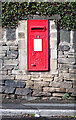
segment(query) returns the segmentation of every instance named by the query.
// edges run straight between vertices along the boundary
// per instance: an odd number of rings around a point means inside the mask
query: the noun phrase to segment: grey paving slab
[[[3,104],[2,106],[2,110],[0,107],[0,115],[5,116],[11,116],[9,115],[14,116],[15,116],[27,114],[36,114],[36,113],[43,117],[47,117],[50,116],[48,117],[53,116],[75,116],[76,114],[76,104],[54,104],[46,103],[48,104],[44,103],[35,103],[37,104],[33,103],[21,104],[13,104],[9,103],[11,104]]]

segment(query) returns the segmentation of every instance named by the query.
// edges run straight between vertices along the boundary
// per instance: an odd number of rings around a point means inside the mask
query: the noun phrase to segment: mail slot
[[[27,71],[48,71],[48,20],[27,20]]]
[[[31,27],[31,31],[34,32],[38,32],[42,31],[40,32],[45,31],[45,27],[43,26],[44,27],[41,26],[37,27],[39,26],[33,27],[35,26]]]

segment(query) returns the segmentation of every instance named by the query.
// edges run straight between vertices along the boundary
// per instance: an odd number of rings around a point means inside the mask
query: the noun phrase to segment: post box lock
[[[48,20],[27,20],[27,71],[48,71]]]
[[[36,35],[36,38],[39,38],[39,35]]]

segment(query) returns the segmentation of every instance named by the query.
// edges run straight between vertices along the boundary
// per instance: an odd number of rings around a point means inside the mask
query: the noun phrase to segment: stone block
[[[5,82],[5,86],[11,87],[15,88],[17,86],[15,81],[13,80],[6,80]]]
[[[16,69],[12,70],[12,74],[15,75],[19,75],[23,72],[20,72],[20,70],[14,70]]]
[[[43,96],[46,96],[46,98],[42,97],[43,101],[45,98],[45,100],[49,99],[49,98],[52,94],[49,92],[43,92]],[[47,99],[47,97],[48,97],[48,98]]]
[[[39,75],[43,72],[30,72],[32,76],[33,75]]]
[[[48,82],[53,81],[53,77],[51,78],[43,78],[43,81],[50,81]]]
[[[76,93],[72,93],[71,95],[72,97],[76,97]]]
[[[52,93],[53,97],[60,97],[64,96],[64,93],[53,93],[53,95]]]
[[[72,88],[72,82],[58,82],[52,81],[54,82],[50,82],[49,86],[57,88]]]
[[[10,94],[14,93],[15,90],[16,89],[11,86],[5,86],[5,92],[6,94]]]
[[[1,50],[0,53],[1,54],[5,54],[6,56],[6,51]]]
[[[54,77],[54,81],[58,81],[59,79],[59,77]]]
[[[57,100],[55,101],[60,100],[63,98],[57,97],[49,97],[49,100]]]
[[[6,44],[8,46],[17,46],[18,43],[15,41],[7,41]]]
[[[49,23],[50,21],[50,25],[55,24],[54,20],[50,20]]]
[[[51,71],[54,70],[58,69],[57,68],[57,60],[50,60],[50,67]]]
[[[10,50],[12,51],[8,51],[7,54],[7,58],[11,59],[15,58],[14,59],[18,57],[18,51]]]
[[[65,80],[69,80],[70,78],[70,74],[68,73],[62,73],[62,75]]]
[[[38,97],[36,96],[40,97],[44,94],[42,92],[38,90],[34,90],[34,93],[33,91],[32,96]]]
[[[51,49],[51,59],[57,59],[57,49]]]
[[[4,67],[8,70],[11,70],[15,67],[12,65],[7,65]]]
[[[76,88],[76,80],[74,81],[73,82],[73,88]]]
[[[4,93],[5,89],[5,87],[4,86],[0,86],[0,93]]]
[[[70,80],[76,80],[76,74],[70,74]]]
[[[64,56],[62,51],[58,51],[58,57],[63,57]]]
[[[71,65],[70,63],[69,68],[72,69],[76,69],[76,65],[74,64]]]
[[[68,58],[58,58],[58,63],[61,64],[68,64],[69,60]]]
[[[14,94],[10,94],[9,96],[11,99],[15,99],[16,98]]]
[[[66,88],[56,88],[55,91],[57,92],[61,92],[62,93],[66,92]]]
[[[10,52],[12,50],[17,51],[18,50],[18,46],[9,46],[9,47]]]
[[[57,39],[57,31],[53,32],[51,32],[50,35],[50,39]]]
[[[2,94],[2,98],[5,99],[6,98],[6,94]]]
[[[74,57],[70,58],[68,58],[69,60],[67,61],[71,64],[75,64],[76,62]]]
[[[18,60],[5,60],[4,63],[4,65],[12,65],[17,66],[19,64]]]
[[[22,99],[24,99],[30,102],[30,101],[35,100],[39,100],[40,98],[41,97],[37,97],[27,96],[22,96]]]
[[[9,46],[0,46],[0,50],[5,51],[9,50]]]
[[[47,74],[43,73],[45,74],[41,74],[40,77],[43,78],[51,78],[53,76],[51,74]]]
[[[68,64],[59,64],[59,70],[64,70],[70,67]]]
[[[74,92],[76,89],[72,88],[68,89],[67,87],[66,92],[70,93],[74,93]]]
[[[61,87],[66,88],[72,88],[72,82],[63,82],[61,86]]]
[[[30,80],[27,80],[26,83],[26,88],[30,88],[28,87],[33,88],[34,82]]]
[[[60,72],[67,73],[69,73],[69,68],[65,69],[60,71]]]
[[[5,81],[4,80],[0,80],[0,85],[4,85]]]
[[[59,82],[63,80],[63,77],[54,77],[54,81]]]
[[[43,91],[46,92],[66,92],[66,89],[64,88],[60,88],[48,87],[43,87]]]
[[[71,48],[67,45],[59,45],[59,49],[58,47],[59,51],[69,51],[70,49]]]
[[[37,90],[41,91],[42,89],[42,87],[38,84],[37,86],[35,83],[33,89],[36,90]]]
[[[4,56],[5,57],[6,54],[5,53],[1,53],[0,56],[1,60]]]
[[[49,87],[43,87],[43,92],[49,92],[51,88]],[[54,89],[53,90],[54,92]]]
[[[7,70],[0,70],[0,74],[5,75],[7,75]]]
[[[26,55],[26,51],[24,49],[20,49],[19,52],[19,70],[26,70],[27,64],[27,60],[26,57],[27,59]]]
[[[6,31],[6,37],[7,41],[11,40],[13,40],[11,41],[16,40],[16,29],[12,28],[7,28]]]
[[[31,75],[32,78],[38,78],[40,76],[38,75]]]
[[[69,69],[70,74],[76,74],[76,69]]]
[[[30,75],[16,75],[15,79],[22,80],[29,80],[30,79]]]
[[[3,75],[5,76],[1,75],[3,76],[0,75],[0,80],[14,80],[15,76],[13,75]]]
[[[0,69],[2,69],[2,64],[3,62],[0,58]]]
[[[41,82],[34,82],[34,86],[38,86],[37,85],[42,87],[45,86],[49,86],[49,82],[39,81]]]
[[[56,48],[57,50],[57,40],[51,40],[50,38],[50,48],[52,49]]]
[[[25,47],[26,43],[25,45],[25,40],[19,40],[18,43],[18,49],[26,49],[26,45]]]
[[[25,36],[24,32],[19,32],[18,35],[19,40],[20,38],[22,38],[20,39],[25,38]]]
[[[51,30],[54,30],[52,29],[56,30],[57,28],[57,26],[55,24],[55,23],[51,25]]]
[[[53,75],[58,76],[59,72],[59,71],[52,68],[51,71],[52,69],[51,74],[53,76],[55,76]]]
[[[68,53],[68,58],[75,58],[74,52],[73,54],[71,54],[69,55]]]
[[[30,88],[16,88],[16,90],[15,94],[18,95],[22,95],[26,96],[27,95],[31,95],[31,91],[32,92]]]
[[[8,75],[12,75],[12,70],[8,70]]]
[[[36,81],[42,81],[44,79],[42,78],[31,78],[31,80]]]
[[[21,22],[20,24],[19,22],[18,29],[19,33],[20,31],[24,31],[25,29],[25,22]]]
[[[24,88],[26,84],[27,83],[23,82],[18,81],[16,87],[20,88]]]
[[[19,70],[19,64],[18,66],[14,66],[14,70]]]

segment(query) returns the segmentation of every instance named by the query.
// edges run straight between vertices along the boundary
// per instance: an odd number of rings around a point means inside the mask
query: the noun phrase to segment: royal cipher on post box
[[[48,20],[27,20],[27,71],[48,71]]]

